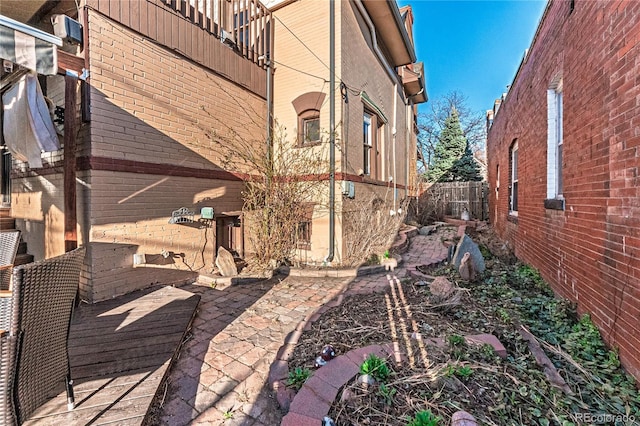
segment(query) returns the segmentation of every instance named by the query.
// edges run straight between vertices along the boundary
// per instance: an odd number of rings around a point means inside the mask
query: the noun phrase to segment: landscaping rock
[[[436,231],[437,227],[435,225],[432,225],[428,226],[424,226],[419,229],[419,234],[425,236],[431,235],[432,233]]]
[[[459,269],[459,273],[461,277],[464,281],[474,281],[477,276],[473,263],[470,259],[470,253],[466,252],[463,257],[461,261]]]
[[[223,246],[219,246],[217,256],[215,260],[215,264],[222,276],[237,276],[238,272],[233,255],[227,250]]]
[[[470,255],[470,258],[473,263],[473,266],[477,273],[482,273],[485,269],[485,262],[477,244],[473,242],[473,240],[465,234],[459,241],[453,256],[453,262],[457,270],[459,268],[463,257],[467,251]]]
[[[432,295],[440,299],[445,299],[449,297],[453,293],[454,289],[453,284],[446,278],[442,276],[437,276],[434,280],[429,286],[429,289]]]
[[[451,426],[477,426],[477,423],[474,417],[469,413],[465,411],[459,411],[453,414],[451,422]]]
[[[358,376],[357,383],[361,385],[365,389],[366,389],[371,385],[375,384],[375,379],[371,376],[367,374],[363,374],[363,375]]]

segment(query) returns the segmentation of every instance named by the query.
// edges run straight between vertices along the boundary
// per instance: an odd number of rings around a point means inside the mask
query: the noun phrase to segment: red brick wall
[[[598,2],[576,1],[574,11],[570,11],[570,1],[556,1],[550,4],[529,52],[494,120],[487,142],[489,169],[491,220],[499,235],[511,244],[519,258],[537,268],[558,294],[576,301],[581,313],[589,312],[608,343],[619,348],[622,361],[630,373],[640,380],[640,228],[640,181],[638,177],[640,162],[640,62],[640,2],[606,1]],[[547,123],[546,92],[557,73],[563,75],[564,187],[565,211],[545,209],[546,187]],[[517,223],[508,220],[509,146],[517,137],[519,146],[519,209]],[[500,187],[496,193],[498,165]]]

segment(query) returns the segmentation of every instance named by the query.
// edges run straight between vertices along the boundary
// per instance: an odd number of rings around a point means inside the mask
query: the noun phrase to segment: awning
[[[0,15],[0,58],[5,59],[34,71],[40,74],[49,75],[53,75],[57,74],[58,67],[57,46],[62,46],[62,39],[4,16]]]

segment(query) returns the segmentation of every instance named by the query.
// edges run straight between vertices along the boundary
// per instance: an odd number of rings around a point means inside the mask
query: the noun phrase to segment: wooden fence
[[[438,212],[443,215],[460,218],[464,209],[467,209],[472,219],[484,220],[488,219],[488,187],[487,182],[447,182],[445,183],[436,183],[430,186],[424,195],[430,198],[432,202],[436,203]]]

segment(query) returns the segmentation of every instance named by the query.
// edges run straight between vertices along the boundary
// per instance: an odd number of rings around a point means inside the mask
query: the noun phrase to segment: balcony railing
[[[209,32],[243,56],[262,67],[265,67],[265,60],[273,51],[273,22],[271,12],[258,0],[163,0],[164,4],[179,13],[192,23]]]

